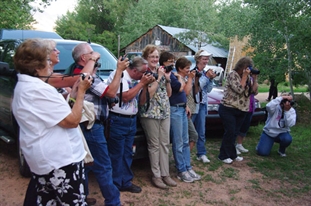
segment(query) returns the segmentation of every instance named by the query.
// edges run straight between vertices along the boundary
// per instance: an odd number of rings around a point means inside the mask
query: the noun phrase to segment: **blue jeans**
[[[239,136],[244,137],[245,137],[249,129],[251,121],[253,114],[253,112],[247,112],[246,116],[245,117],[239,132]]]
[[[118,189],[124,189],[132,186],[133,173],[132,172],[131,167],[133,155],[133,150],[132,148],[134,140],[134,137],[136,133],[136,116],[132,118],[122,117],[118,116],[114,114],[110,113],[109,115],[110,127],[110,135],[108,139],[108,146],[110,158],[112,163],[113,173],[113,181],[115,185],[116,185]]]
[[[172,149],[175,161],[175,165],[177,169],[178,173],[183,172],[184,172],[191,169],[192,168],[190,162],[190,149],[189,145],[188,128],[188,122],[186,113],[185,108],[181,107],[170,107],[170,122],[171,120],[170,129],[170,135],[172,143]]]
[[[247,113],[235,108],[227,107],[221,104],[219,105],[219,109],[218,111],[224,127],[224,133],[221,146],[220,149],[220,153],[218,157],[221,161],[222,160],[229,158],[234,159],[237,157],[235,145],[236,138],[239,132],[244,119]]]
[[[198,138],[196,146],[197,146],[197,157],[199,157],[203,155],[206,155],[207,152],[205,146],[205,139],[206,141],[205,132],[205,127],[207,111],[207,106],[206,104],[202,104],[200,103],[198,114],[196,114],[192,115],[192,120],[195,126],[196,130],[198,134]]]
[[[94,159],[94,165],[85,167],[86,179],[86,195],[89,195],[88,188],[88,175],[87,175],[89,171],[93,171],[98,183],[103,196],[105,199],[105,205],[120,205],[120,193],[117,187],[113,184],[112,177],[112,170],[111,163],[108,152],[107,143],[106,139],[104,135],[104,126],[99,123],[95,123],[91,129],[87,130],[83,124],[80,124],[82,130],[89,148],[92,155]]]
[[[292,141],[292,137],[289,132],[281,133],[277,136],[273,138],[273,137],[268,136],[265,132],[262,132],[260,139],[256,148],[257,152],[257,154],[263,156],[267,156],[269,155],[271,150],[274,143],[275,142],[280,143],[279,150],[281,153],[285,153],[286,148],[290,145]]]

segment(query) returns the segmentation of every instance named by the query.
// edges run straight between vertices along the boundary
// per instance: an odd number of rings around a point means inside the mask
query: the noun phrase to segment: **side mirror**
[[[15,70],[11,69],[10,68],[8,63],[4,62],[0,62],[0,75],[3,76],[12,76],[16,74]]]

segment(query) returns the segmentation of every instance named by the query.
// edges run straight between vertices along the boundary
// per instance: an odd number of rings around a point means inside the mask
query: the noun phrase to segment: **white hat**
[[[204,50],[204,51],[199,54],[199,56],[211,56],[212,54]]]

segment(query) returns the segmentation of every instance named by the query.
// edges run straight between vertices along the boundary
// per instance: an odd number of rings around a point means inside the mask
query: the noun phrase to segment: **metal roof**
[[[213,44],[208,44],[206,43],[205,45],[200,48],[208,52],[213,54],[213,57],[227,58],[228,54],[228,51],[225,49],[218,47],[211,45]],[[190,31],[189,29],[172,27],[165,26],[161,25],[157,25],[178,40],[183,43],[182,41],[175,37],[177,36],[175,35],[182,33]],[[191,42],[191,43],[185,45],[195,52],[199,51],[198,50],[198,47],[195,46],[195,42]]]

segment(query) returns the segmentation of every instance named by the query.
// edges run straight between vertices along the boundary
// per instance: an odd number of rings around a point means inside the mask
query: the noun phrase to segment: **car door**
[[[11,109],[11,105],[13,94],[14,88],[16,84],[16,73],[14,70],[13,58],[17,44],[17,41],[0,41],[0,126],[11,134],[15,134],[12,123],[13,117]]]

